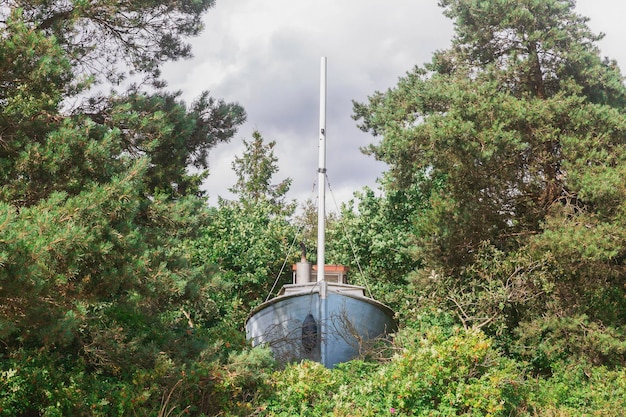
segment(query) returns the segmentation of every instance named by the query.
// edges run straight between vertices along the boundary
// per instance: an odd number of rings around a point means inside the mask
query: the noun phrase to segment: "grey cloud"
[[[310,196],[317,164],[319,56],[328,56],[328,174],[338,200],[345,201],[361,186],[376,187],[376,180],[385,169],[384,165],[361,153],[360,148],[375,140],[357,129],[352,118],[352,100],[363,101],[377,90],[382,91],[394,86],[407,71],[430,60],[434,51],[448,47],[452,36],[452,23],[443,17],[434,0],[341,0],[275,0],[271,2],[259,2],[255,0],[221,0],[206,18],[206,30],[193,44],[195,57],[192,61],[169,64],[163,71],[172,88],[181,89],[190,100],[202,90],[210,90],[215,96],[238,102],[246,108],[249,120],[230,144],[221,145],[210,154],[211,174],[205,186],[215,202],[217,195],[229,198],[227,190],[235,181],[229,164],[242,150],[241,139],[250,138],[253,130],[258,128],[267,140],[276,140],[280,169],[275,181],[288,177],[293,179],[291,197],[301,200]],[[620,59],[623,31],[616,8],[626,9],[619,0],[578,0],[580,13],[591,16],[591,28],[608,33],[601,45],[604,54]],[[600,3],[612,4],[610,16],[601,13]]]

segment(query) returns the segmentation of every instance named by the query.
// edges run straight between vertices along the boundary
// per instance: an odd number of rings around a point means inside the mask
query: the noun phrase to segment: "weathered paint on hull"
[[[268,344],[272,349],[277,359],[281,361],[289,361],[307,359],[320,362],[330,368],[339,363],[348,361],[362,354],[373,341],[396,331],[397,326],[391,310],[386,306],[367,297],[330,291],[323,300],[313,286],[312,291],[281,296],[267,302],[256,308],[251,314],[246,323],[246,332],[253,345]],[[309,314],[314,318],[318,334],[312,337],[310,333],[311,326],[306,326],[303,335],[303,324]]]

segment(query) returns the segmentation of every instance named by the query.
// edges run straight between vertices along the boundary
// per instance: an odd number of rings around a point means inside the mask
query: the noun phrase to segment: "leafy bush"
[[[622,367],[626,362],[626,337],[621,329],[609,326],[605,326],[590,320],[585,314],[580,316],[564,317],[546,316],[529,322],[521,323],[516,330],[517,339],[512,346],[512,352],[529,362],[536,373],[550,374],[564,363],[588,363],[610,367]]]
[[[529,403],[531,408],[535,410],[537,415],[548,416],[583,416],[587,415],[602,416],[621,416],[626,408],[626,373],[625,369],[611,370],[603,366],[596,366],[580,363],[581,364],[555,367],[553,376],[549,378],[540,378],[529,381]]]
[[[306,362],[290,366],[274,375],[273,380],[274,393],[259,409],[260,415],[275,416],[299,415],[304,416],[333,415],[337,416],[424,415],[462,415],[509,416],[525,408],[526,383],[520,368],[514,361],[503,357],[492,345],[492,341],[479,331],[467,331],[457,328],[450,334],[435,325],[424,332],[417,332],[413,329],[402,329],[396,340],[397,353],[386,363],[373,363],[354,361],[342,364],[330,371],[318,364]]]
[[[37,415],[46,417],[76,415],[105,416],[120,416],[142,402],[150,393],[118,378],[102,376],[90,371],[84,364],[50,352],[28,351],[22,350],[14,353],[10,359],[4,360],[0,372],[0,416]]]

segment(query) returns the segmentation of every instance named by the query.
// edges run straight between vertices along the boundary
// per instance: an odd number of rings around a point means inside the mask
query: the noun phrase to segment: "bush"
[[[536,410],[536,414],[542,416],[614,416],[623,415],[626,405],[626,373],[625,369],[613,370],[603,366],[592,366],[582,363],[564,366],[556,366],[550,378],[541,378],[529,381],[529,403],[532,409]]]
[[[83,415],[96,416],[123,416],[126,410],[131,410],[146,393],[117,378],[103,376],[89,371],[82,362],[57,355],[53,352],[28,351],[20,350],[2,363],[3,368],[0,372],[0,416],[34,415],[50,417],[55,416]]]
[[[565,363],[575,363],[582,362],[606,366],[610,368],[622,368],[626,362],[626,336],[620,328],[605,326],[600,323],[592,321],[584,315],[566,317],[546,316],[521,324],[516,330],[517,339],[511,347],[512,352],[531,364],[535,373],[549,375],[553,372],[553,368],[561,366]]]
[[[292,365],[273,375],[274,394],[260,407],[260,415],[275,416],[299,415],[304,416],[333,416],[433,415],[511,416],[524,410],[527,387],[522,371],[514,361],[503,357],[493,348],[491,340],[479,331],[467,331],[457,328],[449,335],[439,327],[432,327],[423,334],[412,329],[403,329],[397,337],[396,345],[397,353],[386,363],[354,361],[338,365],[334,370],[328,370],[319,364],[307,362]]]

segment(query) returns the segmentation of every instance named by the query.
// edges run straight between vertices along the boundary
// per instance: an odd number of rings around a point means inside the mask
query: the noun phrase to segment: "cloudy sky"
[[[231,167],[234,156],[243,154],[243,139],[249,140],[254,130],[259,130],[267,141],[276,140],[275,154],[279,159],[280,171],[275,177],[276,182],[290,176],[293,181],[289,197],[300,202],[315,197],[312,192],[316,179],[319,112],[319,84],[320,56],[328,57],[327,147],[328,155],[327,167],[332,191],[326,206],[330,209],[351,197],[353,192],[365,186],[376,188],[376,180],[386,166],[359,151],[376,139],[360,131],[352,118],[352,100],[363,102],[375,91],[383,91],[395,85],[398,79],[415,66],[430,61],[433,51],[449,47],[453,24],[443,16],[435,0],[216,0],[216,7],[205,16],[206,28],[200,37],[192,40],[194,59],[168,64],[162,72],[172,90],[182,90],[184,98],[191,102],[201,91],[208,90],[216,97],[238,102],[246,109],[248,120],[229,144],[220,145],[212,151],[210,158],[211,174],[205,186],[214,205],[218,196],[233,198],[226,190],[236,182]],[[626,26],[623,22],[626,6],[625,0],[578,0],[577,12],[591,18],[589,24],[593,31],[607,34],[600,46],[603,55],[617,60],[626,73]]]

